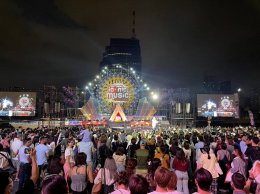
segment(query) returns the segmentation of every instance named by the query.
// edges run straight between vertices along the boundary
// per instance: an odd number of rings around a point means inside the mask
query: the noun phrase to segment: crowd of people
[[[15,183],[18,185],[17,194],[31,194],[35,192],[43,194],[90,194],[107,193],[118,194],[158,194],[163,193],[172,194],[185,193],[183,194],[195,193],[204,194],[231,193],[235,194],[260,193],[260,155],[259,140],[260,134],[259,129],[252,127],[220,128],[202,128],[192,129],[168,128],[153,130],[139,130],[100,128],[93,128],[83,127],[64,128],[10,129],[0,129],[0,194],[11,194]]]

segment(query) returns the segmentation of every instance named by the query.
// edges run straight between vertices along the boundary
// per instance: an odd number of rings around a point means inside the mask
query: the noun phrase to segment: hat
[[[140,143],[140,145],[145,145],[146,144],[145,140],[141,140]]]

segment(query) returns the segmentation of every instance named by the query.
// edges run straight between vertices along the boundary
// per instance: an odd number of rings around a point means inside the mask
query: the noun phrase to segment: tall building
[[[103,58],[100,64],[100,69],[101,69],[106,66],[109,68],[114,68],[119,65],[120,65],[124,68],[128,69],[132,67],[133,69],[137,71],[137,73],[141,73],[142,68],[141,67],[141,61],[142,63],[141,56],[141,52],[139,40],[133,37],[133,38],[126,39],[120,38],[114,38],[110,39],[110,45],[105,48],[105,52],[103,54]]]

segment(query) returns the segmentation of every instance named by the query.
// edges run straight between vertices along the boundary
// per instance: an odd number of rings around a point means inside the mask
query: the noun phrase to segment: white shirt
[[[14,140],[11,144],[11,149],[14,154],[16,154],[19,149],[23,146],[23,142],[19,139],[18,138],[14,138]],[[18,160],[18,154],[12,159],[17,160]]]
[[[47,146],[43,144],[38,144],[40,145],[37,145],[35,149],[36,149],[36,155],[37,165],[44,165],[42,164],[47,163],[47,158],[49,150]]]
[[[102,183],[104,183],[104,168],[101,168],[98,172],[98,173],[95,179],[94,180],[94,184],[98,184],[99,182],[99,178],[100,180],[102,176]],[[114,183],[116,181],[112,178],[111,180],[110,178],[110,171],[107,169],[105,169],[105,173],[106,185],[110,185]]]
[[[30,147],[28,147],[23,145],[19,150],[19,154],[18,152],[19,157],[19,161],[23,163],[29,163],[28,158],[29,158],[29,154],[25,154],[25,149],[28,148]]]
[[[65,153],[65,160],[67,156],[70,156],[70,161],[68,162],[73,163],[75,163],[74,155],[73,150],[72,148],[66,148]]]

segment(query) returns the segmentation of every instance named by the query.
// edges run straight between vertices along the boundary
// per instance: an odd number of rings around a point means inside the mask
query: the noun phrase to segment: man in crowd
[[[19,172],[19,184],[18,188],[21,189],[23,188],[25,181],[31,177],[31,161],[30,156],[31,150],[30,145],[31,147],[32,142],[30,138],[25,138],[24,141],[24,145],[19,149],[18,158],[20,163]]]
[[[155,172],[154,179],[156,183],[156,191],[151,192],[148,194],[159,194],[168,192],[168,191],[167,187],[169,182],[171,179],[171,174],[169,170],[163,167],[158,167],[156,171]]]
[[[46,144],[47,142],[47,138],[45,137],[41,137],[40,140],[40,144],[37,145],[35,149],[36,149],[36,154],[37,164],[39,169],[39,173],[40,175],[43,168],[43,166],[47,164],[47,162],[49,150]],[[38,178],[38,182],[37,185],[39,189],[40,187],[40,178]]]
[[[141,175],[145,177],[147,174],[147,162],[149,154],[149,151],[145,148],[146,142],[143,140],[141,140],[140,143],[140,149],[136,150],[137,165],[136,169],[136,173]]]
[[[248,146],[248,147],[245,152],[245,155],[248,159],[248,169],[252,169],[250,168],[252,167],[254,162],[258,160],[260,160],[260,153],[259,142],[259,138],[257,137],[253,137],[251,141],[251,146]]]
[[[15,180],[18,180],[19,170],[20,163],[19,162],[18,157],[18,153],[19,149],[23,146],[22,135],[20,133],[16,134],[15,132],[15,136],[14,139],[11,143],[11,152],[12,160],[14,167],[18,168],[17,169],[16,178]]]
[[[246,134],[243,134],[242,138],[239,145],[240,145],[240,148],[243,154],[245,154],[247,147],[247,140],[248,138]]]

